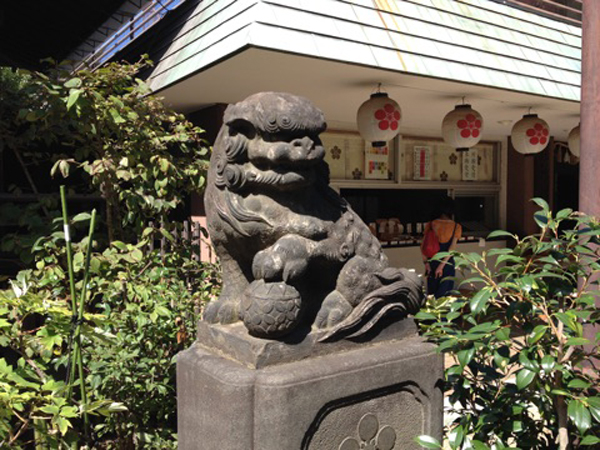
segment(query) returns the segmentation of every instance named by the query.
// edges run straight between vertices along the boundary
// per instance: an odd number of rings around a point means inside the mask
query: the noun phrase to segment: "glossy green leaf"
[[[490,239],[500,237],[508,237],[512,238],[516,240],[517,236],[509,232],[502,230],[495,230],[488,234],[487,239]]]
[[[588,409],[582,402],[577,399],[574,399],[569,402],[568,407],[568,415],[578,429],[581,434],[585,434],[585,433],[591,426],[591,415]]]
[[[430,436],[426,435],[421,435],[417,437],[416,436],[415,440],[418,444],[427,449],[440,449],[443,447],[442,446],[438,440]]]
[[[63,436],[66,434],[71,424],[69,420],[65,418],[61,417],[56,417],[53,421],[56,425]]]
[[[556,363],[555,358],[550,355],[547,355],[543,357],[541,361],[541,365],[544,371],[548,373],[549,372],[555,367]]]
[[[560,220],[565,219],[573,213],[573,210],[569,208],[565,208],[557,212],[556,217],[556,218]]]
[[[565,345],[570,346],[580,346],[589,344],[590,342],[587,338],[579,337],[572,337],[567,340]]]
[[[549,207],[548,203],[542,198],[539,197],[533,198],[530,200],[542,208],[542,211],[548,212],[550,208]]]
[[[64,87],[65,87],[69,89],[78,88],[82,85],[82,81],[80,78],[76,77],[75,77],[68,80],[64,83]]]
[[[524,263],[525,259],[521,257],[513,255],[500,255],[496,260],[496,264],[495,262],[496,267],[501,264],[505,263],[513,263],[517,264],[520,263]]]
[[[452,449],[456,449],[460,447],[464,439],[465,434],[464,433],[464,429],[460,424],[454,428],[448,433],[448,440],[450,445]]]
[[[74,216],[71,220],[74,223],[84,221],[89,221],[91,218],[91,214],[90,214],[86,212],[82,212]]]
[[[128,409],[123,403],[117,402],[112,402],[108,407],[108,411],[113,412],[120,412],[127,411]]]
[[[529,355],[527,351],[521,351],[519,354],[519,361],[522,366],[531,371],[535,373],[539,371],[538,363],[533,360],[529,358]]]
[[[563,324],[573,331],[577,331],[578,329],[576,322],[576,317],[573,315],[568,313],[562,312],[557,312],[555,315]]]
[[[549,218],[546,214],[542,212],[539,212],[534,214],[534,220],[539,227],[543,228],[547,226],[549,222]]]
[[[120,241],[113,241],[111,244],[119,250],[124,252],[128,250],[126,244]]]
[[[492,294],[488,289],[482,289],[473,296],[470,301],[470,306],[471,310],[475,315],[482,311],[485,307],[490,298],[491,298]]]
[[[519,420],[513,420],[511,426],[512,424],[512,431],[518,433],[522,432],[523,430],[523,422]]]
[[[500,369],[505,369],[508,364],[510,360],[510,356],[509,351],[507,347],[504,347],[506,348],[496,350],[494,353],[494,357],[493,359],[496,366]]]
[[[469,364],[469,363],[472,359],[475,353],[475,347],[473,347],[466,349],[462,350],[457,353],[457,357],[460,364],[463,368]]]
[[[109,108],[109,113],[111,116],[115,124],[121,124],[125,122],[126,122],[116,109],[112,108],[110,110]]]
[[[491,448],[486,444],[478,440],[472,440],[470,441],[471,445],[471,448],[474,450],[490,450]]]
[[[530,385],[535,378],[536,373],[528,369],[525,368],[518,371],[516,378],[517,387],[520,391]]]
[[[495,334],[496,338],[501,341],[505,341],[510,339],[510,333],[511,331],[509,327],[505,327],[498,330]]]
[[[174,243],[175,241],[175,239],[172,234],[167,231],[166,229],[162,228],[159,229],[159,230],[162,235],[170,241]]]
[[[589,409],[591,414],[593,418],[596,422],[600,423],[600,397],[596,396],[597,397],[591,397],[586,400],[589,406]]]
[[[414,317],[418,320],[437,320],[437,316],[433,314],[428,312],[420,311]]]
[[[72,89],[68,98],[66,106],[68,111],[72,108],[72,107],[78,100],[83,91],[79,89]]]
[[[597,437],[592,435],[587,435],[589,436],[586,436],[581,440],[580,445],[587,446],[593,445],[600,444],[600,438]]]
[[[527,337],[527,341],[529,345],[532,345],[536,343],[541,339],[543,338],[549,327],[545,325],[537,325],[533,330]]]
[[[575,378],[569,382],[567,386],[568,388],[579,389],[586,389],[592,385],[588,382],[584,380],[577,378]]]

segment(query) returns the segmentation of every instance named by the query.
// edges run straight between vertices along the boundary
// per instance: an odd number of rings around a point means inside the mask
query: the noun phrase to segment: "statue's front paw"
[[[235,302],[231,300],[227,300],[219,298],[219,299],[212,301],[206,305],[203,314],[203,320],[209,323],[214,323],[227,324],[237,322],[240,318],[240,311],[239,302]]]
[[[292,283],[296,280],[300,279],[306,272],[308,266],[308,262],[307,258],[298,258],[276,252],[270,249],[257,253],[254,258],[252,267],[253,275],[256,280],[264,280],[268,282],[275,282],[282,281],[288,283]]]
[[[318,313],[314,323],[317,328],[322,329],[330,328],[338,324],[350,314],[353,309],[344,296],[337,291],[332,291],[325,299]]]
[[[282,256],[268,249],[258,252],[253,259],[252,269],[253,275],[255,279],[262,279],[268,281],[278,281],[282,280],[283,264]]]

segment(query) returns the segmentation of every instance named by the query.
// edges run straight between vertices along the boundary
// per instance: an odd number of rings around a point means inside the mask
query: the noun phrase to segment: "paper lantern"
[[[527,114],[512,127],[511,136],[512,145],[517,152],[524,154],[533,154],[541,152],[545,148],[549,141],[549,135],[550,133],[548,124],[536,114]]]
[[[371,95],[370,99],[363,103],[358,110],[357,115],[357,124],[360,135],[366,142],[371,142],[374,147],[378,147],[385,146],[387,142],[391,140],[399,134],[399,125],[401,118],[401,110],[397,102],[389,98],[387,93],[378,92]]]
[[[456,105],[455,109],[447,114],[442,121],[442,135],[445,142],[459,151],[465,151],[474,146],[480,141],[483,130],[483,119],[480,113],[472,109],[471,105],[465,104]]]
[[[581,156],[580,155],[580,125],[575,126],[570,132],[568,136],[568,146],[570,153],[577,157]]]

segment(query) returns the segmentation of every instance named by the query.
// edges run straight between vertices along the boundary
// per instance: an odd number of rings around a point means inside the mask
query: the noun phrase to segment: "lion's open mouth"
[[[315,180],[315,174],[314,167],[298,167],[296,164],[293,168],[280,165],[268,168],[264,167],[259,168],[253,165],[248,165],[246,169],[246,183],[280,189],[293,189],[303,187],[312,184]]]

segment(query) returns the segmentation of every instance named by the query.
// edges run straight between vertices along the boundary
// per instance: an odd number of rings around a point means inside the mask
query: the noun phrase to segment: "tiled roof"
[[[248,46],[252,46],[415,74],[483,85],[572,100],[580,100],[581,28],[487,0],[206,0],[199,2],[177,33],[150,77],[151,86],[158,90],[213,64]]]

